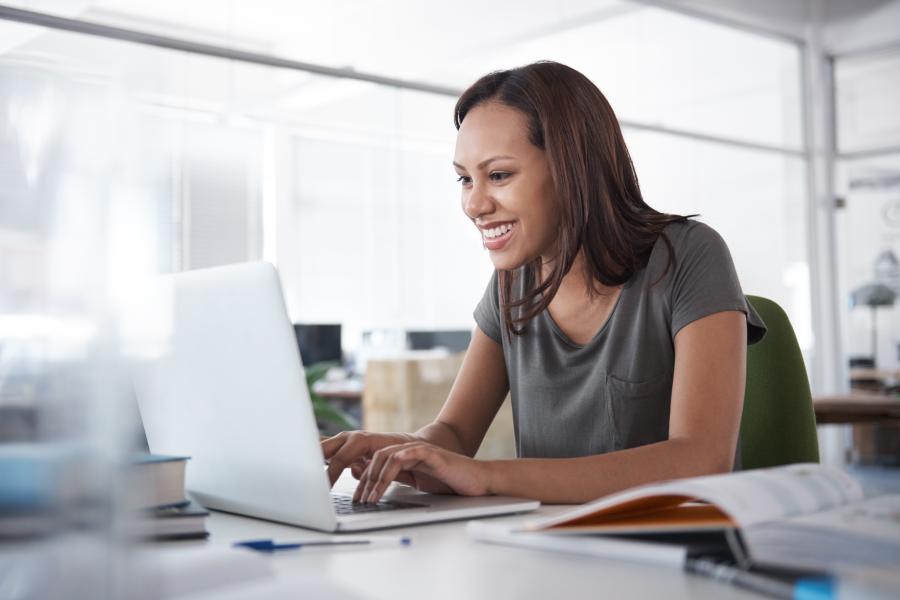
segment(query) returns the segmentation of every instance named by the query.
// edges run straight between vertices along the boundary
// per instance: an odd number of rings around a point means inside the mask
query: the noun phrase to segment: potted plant
[[[359,424],[356,419],[345,411],[335,406],[315,391],[315,383],[324,378],[330,369],[337,365],[333,362],[320,362],[305,368],[305,374],[308,388],[313,407],[316,420],[321,434],[328,435],[336,433],[342,430],[359,429]]]

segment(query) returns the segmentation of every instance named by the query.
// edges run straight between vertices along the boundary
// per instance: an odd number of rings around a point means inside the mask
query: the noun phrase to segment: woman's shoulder
[[[697,264],[727,262],[732,260],[724,239],[715,229],[704,223],[693,219],[686,219],[670,223],[665,227],[654,245],[646,270],[647,276],[653,281],[665,279],[671,282],[678,272]]]
[[[526,290],[533,286],[534,280],[532,270],[526,265],[512,270],[502,271],[502,276],[508,280],[508,292],[510,296],[509,300],[512,301],[523,297]],[[494,305],[499,306],[501,293],[501,271],[495,269],[492,273],[487,285],[485,297],[490,297]]]
[[[663,233],[671,244],[676,253],[679,248],[688,249],[692,248],[725,245],[722,237],[716,230],[705,223],[691,218],[687,219],[670,223],[663,229]],[[665,243],[662,238],[656,244]]]

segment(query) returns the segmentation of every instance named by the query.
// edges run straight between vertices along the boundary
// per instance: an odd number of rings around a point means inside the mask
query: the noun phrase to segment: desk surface
[[[371,533],[411,536],[412,544],[407,547],[351,547],[311,548],[268,555],[279,582],[297,581],[298,588],[311,578],[326,578],[350,594],[363,598],[389,599],[416,598],[516,599],[527,598],[662,598],[673,599],[720,598],[757,599],[757,595],[670,568],[480,543],[467,538],[463,521],[402,528]],[[168,542],[161,545],[228,547],[235,541],[263,538],[285,541],[323,537],[328,535],[295,527],[212,511],[208,524],[210,539],[204,542]],[[336,487],[341,491],[352,491],[355,481],[345,474]],[[533,514],[551,514],[565,508],[548,506]],[[523,516],[513,516],[494,519],[513,521]]]
[[[900,421],[900,397],[893,395],[888,395],[868,393],[853,393],[840,395],[816,397],[813,401],[817,424],[836,423],[882,422]]]

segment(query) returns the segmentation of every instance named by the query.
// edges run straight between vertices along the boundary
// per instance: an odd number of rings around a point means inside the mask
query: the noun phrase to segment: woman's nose
[[[463,209],[466,215],[473,220],[485,214],[492,212],[493,208],[493,202],[488,193],[479,184],[474,184],[463,196]]]

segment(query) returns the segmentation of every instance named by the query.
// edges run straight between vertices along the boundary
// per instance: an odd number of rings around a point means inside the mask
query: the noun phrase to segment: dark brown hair
[[[541,278],[541,257],[525,266],[525,276],[532,283],[521,298],[510,300],[514,271],[498,271],[501,312],[508,332],[521,334],[525,324],[548,307],[580,249],[584,248],[584,276],[590,295],[597,293],[595,281],[607,286],[621,285],[647,263],[654,244],[661,234],[672,258],[671,244],[661,230],[671,222],[684,221],[689,217],[659,213],[644,202],[630,156],[613,110],[599,89],[580,72],[556,62],[543,61],[513,69],[494,72],[481,77],[461,95],[455,106],[455,125],[458,130],[469,111],[482,103],[495,101],[519,110],[528,118],[530,143],[546,152],[553,184],[554,198],[560,217],[560,230],[555,243],[555,259],[547,278]]]

